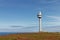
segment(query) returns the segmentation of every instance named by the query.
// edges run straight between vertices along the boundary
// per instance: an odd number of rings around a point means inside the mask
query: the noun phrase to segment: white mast
[[[42,15],[40,11],[37,16],[38,16],[39,20],[39,32],[43,31],[42,30],[42,22],[41,21]]]

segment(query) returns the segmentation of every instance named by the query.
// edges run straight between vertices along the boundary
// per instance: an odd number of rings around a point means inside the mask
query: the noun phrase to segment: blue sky
[[[60,0],[0,0],[0,32],[38,32],[38,20],[37,15],[40,10],[42,13],[42,27],[43,31],[54,32],[60,32]],[[16,27],[12,27],[15,26],[16,26]],[[17,26],[18,26],[19,27],[17,27]]]

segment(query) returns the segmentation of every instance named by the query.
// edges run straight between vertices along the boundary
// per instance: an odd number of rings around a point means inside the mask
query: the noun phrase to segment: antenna
[[[42,15],[41,11],[40,11],[37,16],[39,20],[39,32],[43,31],[42,30],[42,27],[41,29],[42,25],[41,21]]]

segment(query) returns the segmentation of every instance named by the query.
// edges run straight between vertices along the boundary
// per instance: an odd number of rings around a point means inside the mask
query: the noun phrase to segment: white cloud
[[[58,0],[40,0],[40,3],[45,3],[43,4],[47,3],[45,4],[50,3],[54,3],[60,1]]]
[[[52,19],[55,19],[56,21],[60,21],[60,16],[46,16]]]
[[[50,19],[50,20],[46,22],[46,24],[44,25],[49,26],[60,26],[60,16],[48,16],[46,17]],[[51,20],[53,21],[50,21]]]

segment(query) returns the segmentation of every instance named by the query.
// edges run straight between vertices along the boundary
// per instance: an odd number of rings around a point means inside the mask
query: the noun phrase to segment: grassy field
[[[19,33],[21,34],[17,33],[18,34],[12,34],[4,36],[0,36],[0,40],[60,40],[60,33],[56,32],[52,33],[52,32],[47,33],[49,32],[43,32],[39,33]]]

